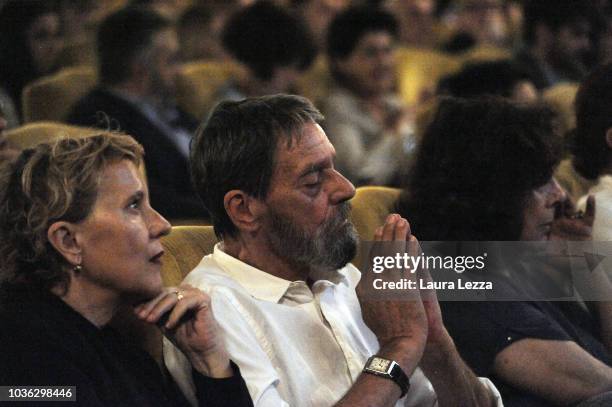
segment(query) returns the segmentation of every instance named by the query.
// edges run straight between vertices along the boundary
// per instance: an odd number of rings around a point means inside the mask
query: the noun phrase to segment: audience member
[[[219,104],[196,136],[191,156],[193,176],[199,193],[211,214],[216,233],[223,240],[187,277],[185,281],[208,291],[231,357],[240,367],[255,406],[331,406],[391,406],[404,396],[406,405],[458,405],[481,406],[502,405],[495,390],[487,386],[488,380],[479,381],[461,361],[442,323],[435,295],[424,302],[418,296],[412,301],[358,299],[355,289],[362,275],[349,262],[356,252],[356,234],[349,217],[348,200],[355,194],[354,186],[333,167],[334,149],[319,124],[322,116],[308,100],[296,96],[277,95]],[[405,219],[393,214],[375,236],[378,241],[416,242]],[[164,347],[165,363],[184,391],[192,392],[186,373],[192,370],[188,363],[174,347]],[[396,371],[384,377],[361,372],[364,366],[373,367],[372,355],[398,364]]]
[[[281,7],[268,0],[261,0],[239,10],[230,17],[222,31],[222,41],[224,48],[235,60],[246,68],[247,74],[241,78],[235,78],[219,90],[217,100],[240,100],[247,97],[295,91],[295,84],[303,71],[310,66],[316,54],[316,48],[309,32],[303,22]]]
[[[97,19],[101,12],[102,4],[93,0],[58,0],[58,12],[61,23],[62,34],[65,41],[74,43],[76,42],[89,41],[95,34],[95,28],[98,22]]]
[[[534,103],[540,98],[537,90],[527,74],[513,65],[511,61],[501,60],[468,64],[458,72],[443,79],[438,85],[438,93],[456,97],[471,98],[486,95],[506,97],[520,103]]]
[[[401,45],[411,47],[434,49],[440,40],[439,33],[438,21],[435,14],[435,0],[385,0],[382,5],[394,15],[398,22],[398,39]]]
[[[584,58],[591,51],[591,46],[589,34],[591,29],[590,20],[592,14],[588,0],[566,0],[561,2],[554,0],[528,0],[524,7],[523,32],[524,47],[519,51],[515,58],[516,63],[527,72],[538,89],[542,89],[566,81],[580,81],[586,73]]]
[[[503,47],[507,45],[509,32],[508,34],[507,20],[504,14],[504,10],[502,0],[460,0],[455,2],[455,6],[452,10],[452,19],[447,16],[453,33],[452,37],[443,45],[444,50],[454,53],[458,53],[467,51],[471,48],[481,46],[486,46]]]
[[[17,113],[21,117],[21,94],[23,89],[27,84],[44,75],[53,72],[57,66],[57,60],[62,44],[59,17],[52,6],[53,2],[41,0],[10,0],[0,10],[0,57],[2,61],[0,65],[0,85],[9,97]]]
[[[575,216],[565,194],[551,174],[560,159],[560,138],[555,132],[553,115],[547,108],[514,104],[504,99],[482,99],[476,100],[446,99],[441,102],[433,122],[426,131],[413,169],[400,203],[400,213],[413,217],[412,230],[424,240],[465,242],[480,241],[516,241],[589,240],[594,213],[594,201],[590,200],[584,217]],[[575,302],[554,302],[542,300],[560,271],[556,269],[550,278],[538,267],[527,270],[547,284],[533,284],[535,279],[525,278],[525,257],[520,252],[512,258],[506,269],[488,272],[486,277],[495,284],[494,298],[485,293],[486,301],[458,302],[441,302],[442,313],[446,325],[462,356],[478,375],[489,375],[500,390],[506,406],[533,406],[574,405],[612,389],[611,351],[612,309],[604,302],[593,304],[597,312],[592,314]],[[599,268],[592,276],[609,299],[612,289],[611,283]],[[499,301],[500,298],[522,299],[535,298],[535,301]],[[461,278],[471,278],[466,272]]]
[[[597,36],[594,38],[598,41],[593,45],[596,47],[594,51],[596,61],[600,64],[607,64],[612,62],[612,11],[607,10],[600,16]]]
[[[292,3],[297,15],[304,21],[312,34],[318,49],[322,51],[326,49],[326,34],[330,23],[336,14],[343,10],[350,4],[350,0],[293,0]]]
[[[523,6],[524,0],[504,0],[504,13],[506,17],[508,33],[508,41],[507,46],[511,49],[519,48],[522,43],[523,11]]]
[[[56,0],[58,16],[59,15],[64,45],[59,57],[58,62],[61,67],[65,67],[83,65],[95,65],[96,57],[95,45],[96,39],[96,30],[105,15],[112,13],[106,9],[111,3],[92,0]]]
[[[586,78],[580,87],[575,101],[576,117],[576,128],[573,135],[572,149],[574,166],[579,173],[588,179],[597,180],[597,184],[588,192],[596,197],[597,211],[593,227],[593,239],[599,241],[612,241],[612,118],[610,114],[612,107],[612,65],[608,64],[598,68]],[[583,198],[580,206],[584,206],[586,198]]]
[[[104,2],[92,0],[56,0],[58,14],[60,18],[61,29],[64,45],[58,59],[58,66],[65,67],[84,65],[95,65],[96,58],[95,45],[95,35],[97,27],[104,17],[104,13],[110,14],[104,8]]]
[[[191,359],[193,370],[190,374],[197,385],[199,406],[253,405],[237,368],[230,362],[210,307],[210,298],[199,290],[186,285],[163,289],[160,259],[164,252],[159,238],[170,231],[170,224],[150,206],[145,179],[138,169],[143,155],[142,147],[130,137],[105,133],[92,137],[62,140],[23,151],[15,162],[4,163],[0,176],[0,252],[3,260],[0,266],[0,347],[0,384],[15,386],[76,386],[71,390],[77,406],[188,406],[187,400],[163,376],[154,360],[106,324],[124,307],[133,308],[139,319],[150,324],[164,324],[162,330]],[[160,322],[165,312],[169,315],[167,322]]]
[[[221,32],[230,11],[237,7],[231,3],[213,3],[206,6],[195,6],[188,9],[182,14],[177,23],[177,30],[179,37],[181,56],[181,60],[185,62],[200,60],[216,60],[220,61],[226,58],[221,42]]]
[[[197,124],[196,120],[176,106],[174,98],[176,90],[175,83],[178,66],[178,37],[169,22],[153,12],[143,8],[133,7],[118,11],[106,18],[99,27],[98,36],[99,85],[75,104],[68,118],[68,122],[78,125],[104,127],[116,127],[134,136],[144,147],[146,152],[145,161],[152,203],[163,215],[172,219],[205,217],[190,183],[188,165],[189,143]]]
[[[410,154],[415,146],[412,128],[412,115],[399,99],[394,90],[396,75],[394,53],[397,36],[397,26],[393,17],[382,9],[365,7],[349,8],[336,16],[330,26],[328,33],[328,57],[330,68],[336,84],[324,104],[325,128],[337,152],[336,167],[352,182],[358,185],[368,184],[385,185],[393,184],[400,166],[410,160]]]

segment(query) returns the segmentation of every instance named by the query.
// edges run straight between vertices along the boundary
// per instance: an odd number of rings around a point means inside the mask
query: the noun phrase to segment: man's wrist
[[[441,334],[442,335],[438,335],[435,340],[428,340],[425,349],[422,362],[422,365],[427,364],[441,366],[447,366],[455,362],[460,357],[451,336],[445,328]]]
[[[376,354],[396,362],[409,377],[412,374],[418,365],[423,355],[424,348],[422,344],[424,341],[415,339],[408,337],[400,337],[384,342],[384,343]]]
[[[400,389],[401,393],[400,398],[405,396],[410,386],[409,378],[402,369],[395,361],[387,359],[377,355],[374,355],[369,358],[363,370],[364,373],[375,375],[393,381]]]

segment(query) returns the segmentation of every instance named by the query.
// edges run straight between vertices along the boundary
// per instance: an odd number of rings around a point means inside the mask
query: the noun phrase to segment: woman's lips
[[[160,264],[161,266],[161,257],[163,256],[164,252],[163,250],[161,251],[155,255],[156,256],[151,257],[150,261],[156,264]]]

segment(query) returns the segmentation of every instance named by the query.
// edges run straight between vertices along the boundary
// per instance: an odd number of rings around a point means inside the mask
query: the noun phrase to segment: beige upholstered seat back
[[[433,95],[438,82],[443,77],[459,70],[461,66],[461,62],[460,58],[437,51],[406,47],[398,49],[396,59],[398,78],[398,90],[404,102],[410,106],[417,106],[423,102],[424,95]]]
[[[30,123],[10,130],[5,133],[6,138],[9,144],[20,150],[34,147],[41,143],[51,142],[63,138],[80,138],[95,135],[103,132],[101,129],[69,125],[56,122],[44,121]],[[146,169],[143,161],[140,168],[144,178],[146,181]]]
[[[172,232],[163,238],[162,241],[166,253],[163,257],[162,277],[165,285],[168,286],[178,285],[186,275],[190,271],[196,266],[205,255],[212,253],[214,245],[219,241],[216,237],[212,226],[178,226],[172,228]]]
[[[5,135],[9,143],[20,149],[30,148],[44,142],[48,142],[67,137],[84,137],[98,133],[101,133],[99,129],[68,125],[58,122],[44,121],[31,123],[6,131]]]
[[[356,195],[351,201],[352,209],[351,214],[351,218],[357,230],[361,241],[369,241],[373,240],[374,233],[377,227],[383,224],[388,214],[393,213],[400,195],[400,189],[382,187],[362,187],[357,189]],[[357,268],[363,269],[362,258],[366,253],[362,253],[362,249],[360,244],[357,254],[352,262]]]
[[[191,62],[183,65],[178,73],[177,82],[177,102],[181,108],[199,120],[203,120],[216,102],[215,98],[217,90],[231,78],[236,77],[243,74],[240,67],[235,63],[220,61],[203,61]]]
[[[542,95],[545,102],[556,111],[559,116],[561,128],[561,132],[564,133],[574,128],[576,123],[574,108],[574,102],[578,89],[578,83],[561,83],[545,90]]]
[[[96,85],[97,79],[97,75],[95,69],[90,66],[78,66],[63,69],[57,73],[49,76],[46,76],[30,84],[23,91],[22,96],[24,123],[47,120],[54,121],[63,121],[69,113],[72,106],[83,96]]]

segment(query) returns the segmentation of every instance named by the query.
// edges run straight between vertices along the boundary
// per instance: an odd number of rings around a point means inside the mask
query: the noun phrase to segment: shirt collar
[[[223,251],[223,243],[219,242],[214,247],[212,257],[228,276],[245,288],[253,297],[261,300],[278,303],[283,297],[293,282],[280,278],[256,268],[228,254]],[[312,276],[317,283],[327,281],[334,285],[341,284],[346,278],[344,268],[324,275],[314,275]]]
[[[289,287],[291,281],[286,280],[260,270],[243,262],[224,252],[222,242],[215,244],[212,256],[214,260],[218,263],[226,274],[242,286],[254,297],[261,300],[278,303]]]

